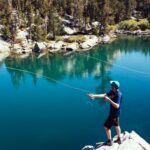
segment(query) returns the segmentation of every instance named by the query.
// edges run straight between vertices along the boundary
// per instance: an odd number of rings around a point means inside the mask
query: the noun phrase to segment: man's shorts
[[[109,129],[113,126],[116,126],[114,127],[119,126],[119,117],[108,116],[107,120],[105,121],[104,126]]]

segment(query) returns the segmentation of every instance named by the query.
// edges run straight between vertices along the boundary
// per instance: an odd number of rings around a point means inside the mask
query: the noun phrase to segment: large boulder
[[[66,51],[77,51],[79,48],[79,44],[75,42],[73,43],[72,43],[66,46]]]
[[[71,28],[66,26],[64,26],[64,32],[69,35],[72,35],[78,32],[79,31],[75,28]]]
[[[34,52],[40,53],[41,52],[45,49],[46,49],[46,45],[44,43],[40,42],[36,43],[35,44],[35,45],[33,49],[31,50]]]
[[[19,39],[26,40],[29,33],[25,30],[21,31],[23,30],[18,30],[16,37],[16,39]]]
[[[98,40],[99,41],[97,37],[96,36],[92,36],[84,42],[80,44],[80,47],[83,49],[87,49],[92,47],[98,44]]]
[[[0,39],[0,61],[4,60],[5,58],[9,56],[10,52],[10,44]]]
[[[5,53],[0,53],[0,63],[2,61],[9,56],[9,53],[7,52],[3,52]]]
[[[60,42],[53,42],[49,44],[49,47],[52,49],[58,49],[59,50],[63,47],[64,43],[63,41],[58,41]]]
[[[102,42],[105,43],[109,43],[110,41],[110,36],[106,35],[102,38]]]
[[[0,39],[0,52],[10,52],[10,44]]]

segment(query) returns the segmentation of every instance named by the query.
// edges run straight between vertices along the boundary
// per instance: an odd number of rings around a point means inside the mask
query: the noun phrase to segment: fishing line
[[[95,60],[100,61],[107,64],[116,66],[116,67],[127,70],[133,72],[146,75],[150,75],[150,73],[149,72],[145,72],[141,71],[131,68],[121,65],[115,64],[112,62],[103,60],[95,57],[89,56],[85,54],[78,53],[79,55],[90,58]]]
[[[30,71],[22,69],[15,68],[11,67],[5,67],[7,66],[3,67],[4,68],[13,70],[26,73],[36,75],[39,77],[43,77],[44,78],[55,82],[71,89],[73,89],[79,91],[83,93],[91,93],[91,91],[84,89],[72,86],[68,84],[57,80],[51,77],[45,76],[41,74],[32,72],[33,71]]]

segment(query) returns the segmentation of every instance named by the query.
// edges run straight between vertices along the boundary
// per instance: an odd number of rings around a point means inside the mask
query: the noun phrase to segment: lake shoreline
[[[12,45],[11,43],[4,41],[1,38],[0,41],[0,62],[9,56],[15,57],[24,58],[28,57],[31,53],[37,53],[39,58],[49,53],[55,54],[57,53],[61,53],[65,55],[72,54],[70,53],[76,52],[80,52],[87,51],[92,49],[96,46],[102,44],[108,44],[117,39],[119,35],[120,36],[128,35],[139,36],[150,36],[150,32],[140,31],[142,30],[131,31],[117,30],[112,32],[111,32],[108,34],[103,35],[105,36],[87,35],[71,35],[59,36],[60,40],[56,41],[41,42],[37,42],[25,39],[27,38],[23,34],[24,31],[19,31],[17,36],[17,40],[21,41],[21,43],[16,43]],[[72,40],[72,41],[69,39],[75,39],[74,41]],[[81,38],[85,40],[80,40]]]

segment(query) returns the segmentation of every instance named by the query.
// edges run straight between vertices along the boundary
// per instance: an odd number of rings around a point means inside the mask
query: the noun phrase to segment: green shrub
[[[63,41],[68,43],[79,42],[85,42],[86,40],[86,38],[82,35],[73,35],[75,36],[70,36],[67,38],[62,37],[64,36],[58,36],[56,37],[56,41]]]
[[[139,28],[142,30],[146,30],[147,29],[149,25],[149,21],[146,19],[141,19],[138,23]]]
[[[107,30],[110,31],[115,31],[117,29],[117,25],[107,25]]]
[[[144,31],[150,33],[150,29],[147,29]]]
[[[56,41],[64,41],[64,37],[62,36],[56,36]]]
[[[134,20],[123,20],[125,21],[121,21],[119,24],[118,28],[120,29],[132,31],[139,29],[138,23]]]
[[[98,35],[99,33],[99,27],[94,27],[92,28],[92,32],[94,35]]]

